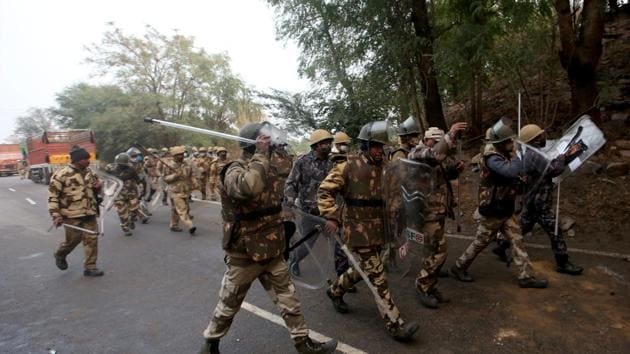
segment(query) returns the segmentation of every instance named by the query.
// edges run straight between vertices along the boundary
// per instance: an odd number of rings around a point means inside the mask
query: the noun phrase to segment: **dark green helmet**
[[[256,140],[261,127],[262,127],[263,123],[248,123],[240,129],[239,134],[240,137],[253,140]],[[242,148],[246,148],[254,144],[248,142],[240,141],[238,145]]]
[[[388,144],[390,140],[389,135],[390,131],[389,125],[387,121],[376,121],[365,124],[361,129],[359,134],[358,139],[369,142],[375,142],[383,144]]]
[[[126,153],[120,153],[115,156],[114,162],[119,165],[131,165],[131,160],[130,156]]]

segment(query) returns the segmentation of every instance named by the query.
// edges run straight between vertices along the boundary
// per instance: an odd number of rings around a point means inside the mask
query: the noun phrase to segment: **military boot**
[[[432,309],[436,309],[439,307],[437,298],[435,297],[433,293],[424,292],[418,288],[419,298],[422,304],[426,307]]]
[[[400,341],[408,341],[412,338],[415,333],[419,328],[418,324],[414,322],[410,322],[393,328],[389,330],[390,334],[395,340]]]
[[[313,340],[307,336],[300,338],[296,339],[295,347],[298,353],[333,353],[337,346],[337,340],[333,339],[324,343],[321,343]]]
[[[123,232],[124,236],[132,236],[132,232],[128,229],[123,229]]]
[[[507,263],[508,261],[508,257],[506,253],[506,250],[500,245],[499,245],[492,249],[492,253],[496,255],[502,262]]]
[[[463,282],[473,282],[474,278],[470,275],[468,273],[465,269],[460,269],[457,265],[453,265],[450,270],[451,275],[457,279]]]
[[[331,300],[334,308],[337,312],[342,313],[348,313],[349,311],[347,304],[343,301],[343,296],[336,296],[332,293],[332,289],[328,288],[326,292],[328,296]]]
[[[545,279],[537,279],[533,277],[529,277],[527,278],[519,279],[519,287],[524,288],[538,288],[540,289],[547,288],[549,282]]]
[[[183,230],[183,229],[177,226],[173,226],[175,227],[170,227],[170,231],[175,232],[182,232]]]
[[[583,273],[584,268],[580,266],[577,266],[571,263],[568,258],[568,255],[564,254],[555,256],[557,265],[556,266],[556,272],[560,273],[572,275],[579,275]]]
[[[206,339],[199,353],[202,354],[218,354],[220,353],[219,348],[219,340],[217,339],[212,340],[210,339]]]
[[[55,263],[57,267],[61,270],[65,270],[68,268],[68,264],[65,258],[65,257],[58,256],[55,252],[54,256],[55,258]]]
[[[84,276],[89,277],[97,277],[105,275],[103,271],[98,269],[99,268],[91,268],[93,269],[88,269],[84,270]]]
[[[189,229],[189,233],[190,235],[194,235],[196,231],[197,228],[194,225],[193,227]]]

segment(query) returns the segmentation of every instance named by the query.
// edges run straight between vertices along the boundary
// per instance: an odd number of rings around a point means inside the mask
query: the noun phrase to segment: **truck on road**
[[[19,144],[0,144],[0,176],[8,176],[13,175],[18,173],[18,165],[23,158],[21,150]]]
[[[86,149],[90,155],[90,159],[94,164],[96,161],[96,145],[94,133],[92,130],[77,129],[57,132],[44,132],[41,136],[31,137],[27,138],[27,158],[30,166],[29,173],[29,178],[35,182],[49,184],[52,175],[54,171],[66,165],[70,162],[69,152],[75,146]]]

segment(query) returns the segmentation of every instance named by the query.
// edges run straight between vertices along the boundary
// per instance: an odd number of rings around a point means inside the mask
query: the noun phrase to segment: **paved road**
[[[201,333],[215,304],[224,267],[220,241],[220,206],[197,202],[192,207],[199,234],[191,238],[187,233],[174,234],[168,231],[168,209],[160,205],[148,225],[139,225],[131,238],[121,236],[115,215],[106,215],[105,232],[99,244],[99,265],[106,273],[105,277],[92,279],[82,276],[83,252],[80,245],[68,258],[69,270],[60,272],[54,265],[52,253],[63,237],[61,229],[46,233],[50,223],[46,206],[46,187],[14,177],[0,178],[0,353],[45,353],[53,349],[58,353],[195,353],[201,342]],[[483,253],[471,269],[478,280],[470,285],[443,278],[440,289],[454,301],[438,310],[424,309],[416,298],[412,277],[402,278],[398,272],[390,276],[395,299],[407,319],[419,321],[421,327],[417,340],[408,344],[393,342],[385,331],[366,287],[360,284],[358,293],[345,296],[352,311],[345,316],[335,313],[322,290],[298,289],[307,321],[313,330],[344,342],[346,351],[455,353],[462,352],[630,352],[630,262],[615,258],[580,254],[573,258],[588,269],[583,277],[570,277],[554,273],[549,250],[531,249],[530,254],[540,274],[549,277],[552,286],[545,290],[525,290],[517,288],[512,269],[507,269],[488,252]],[[221,343],[223,353],[281,353],[294,351],[285,329],[271,321],[267,315],[244,310],[238,314],[231,330]],[[255,284],[246,298],[250,310],[258,308],[272,314],[279,314],[260,285]],[[467,240],[451,239],[449,265],[467,244]]]

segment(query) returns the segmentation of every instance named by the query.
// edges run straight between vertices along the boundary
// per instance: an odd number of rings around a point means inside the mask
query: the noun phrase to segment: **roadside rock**
[[[628,174],[630,170],[630,164],[629,164],[625,162],[611,162],[606,168],[606,174],[610,177],[616,177],[623,176]]]
[[[571,229],[574,225],[576,221],[572,218],[568,216],[564,216],[563,218],[561,215],[560,220],[560,224],[559,226],[562,231],[567,231]]]

